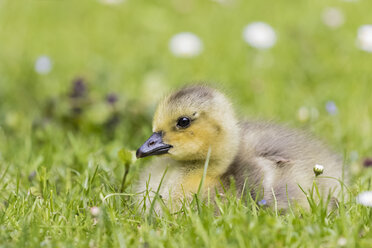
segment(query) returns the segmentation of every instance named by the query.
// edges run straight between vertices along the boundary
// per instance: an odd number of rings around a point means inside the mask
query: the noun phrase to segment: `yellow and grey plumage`
[[[295,201],[301,205],[306,207],[306,197],[299,186],[306,190],[311,189],[314,179],[313,168],[315,164],[325,165],[324,176],[342,179],[342,159],[321,142],[311,137],[304,132],[267,122],[237,121],[233,108],[229,100],[218,90],[202,85],[195,85],[184,88],[165,97],[159,104],[153,120],[153,135],[137,150],[137,157],[143,157],[153,155],[159,155],[142,174],[136,188],[139,193],[148,190],[153,192],[157,190],[162,176],[167,166],[168,169],[160,189],[160,194],[168,207],[177,208],[179,203],[184,197],[188,198],[197,191],[203,172],[205,162],[209,147],[211,151],[210,159],[203,190],[208,190],[221,189],[221,183],[226,187],[230,187],[230,180],[234,180],[238,192],[242,191],[244,184],[254,198],[258,192],[269,205],[273,205],[276,198],[278,208],[286,208],[289,202]],[[340,184],[336,179],[323,178],[317,181],[320,191],[325,195],[331,191],[335,197],[340,189]]]

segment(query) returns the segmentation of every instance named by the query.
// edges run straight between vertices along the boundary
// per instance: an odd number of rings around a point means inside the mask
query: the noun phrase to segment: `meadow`
[[[372,207],[356,203],[357,194],[372,190],[372,53],[361,47],[358,32],[363,25],[372,24],[372,1],[313,0],[252,1],[236,0],[162,0],[156,1],[134,0],[79,1],[65,0],[0,0],[0,247],[372,247]],[[308,131],[323,140],[344,157],[345,168],[353,178],[344,198],[335,211],[327,211],[324,202],[317,204],[309,197],[310,210],[296,208],[283,214],[269,208],[262,208],[251,199],[237,199],[232,196],[215,204],[195,202],[184,206],[181,213],[161,216],[145,213],[134,200],[132,186],[140,171],[152,158],[139,160],[132,164],[123,188],[121,183],[126,166],[117,154],[121,149],[136,150],[151,133],[151,122],[156,102],[169,91],[193,82],[208,82],[227,91],[240,118],[272,120]],[[242,34],[246,25],[258,21],[269,24],[276,34],[275,44],[264,50],[248,44]],[[181,32],[192,32],[202,44],[195,54],[179,54],[169,48],[170,39]],[[366,42],[372,47],[370,35]]]

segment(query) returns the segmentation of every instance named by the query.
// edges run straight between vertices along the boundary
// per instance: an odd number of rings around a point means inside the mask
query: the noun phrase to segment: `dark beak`
[[[164,144],[162,138],[162,133],[160,132],[154,132],[150,138],[136,151],[136,156],[137,158],[141,158],[153,155],[158,155],[167,153],[170,148],[172,148],[172,146],[167,144]]]

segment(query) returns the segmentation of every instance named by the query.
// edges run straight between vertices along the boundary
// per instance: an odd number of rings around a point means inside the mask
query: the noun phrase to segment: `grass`
[[[372,145],[371,54],[358,49],[355,44],[357,30],[360,25],[372,23],[370,1],[346,2],[333,0],[321,1],[248,1],[236,0],[234,4],[224,6],[212,1],[160,1],[128,0],[120,5],[112,6],[90,1],[64,1],[40,0],[24,1],[0,0],[0,247],[86,247],[125,246],[164,247],[172,246],[247,247],[372,247],[372,209],[355,203],[355,196],[360,192],[372,189],[372,169],[362,167],[363,158],[371,156]],[[299,208],[282,215],[277,215],[275,209],[258,209],[251,199],[237,199],[232,196],[214,206],[199,202],[185,205],[181,214],[149,217],[137,205],[130,187],[141,169],[150,159],[135,162],[127,176],[124,193],[120,193],[124,167],[117,154],[121,148],[136,149],[151,132],[151,118],[156,101],[168,90],[195,80],[215,82],[229,93],[241,117],[272,119],[306,129],[320,137],[345,156],[345,166],[353,174],[350,196],[335,212],[328,212],[324,206],[311,204],[311,211],[305,211]],[[259,52],[245,44],[241,37],[243,27],[256,19],[268,23],[277,31],[278,41],[274,48]],[[168,51],[168,41],[173,35],[183,31],[190,31],[198,35],[204,43],[204,51],[200,56],[190,59],[177,58]],[[328,6],[338,7],[345,15],[345,24],[337,29],[330,29],[322,23],[321,15]],[[54,66],[49,74],[41,75],[34,71],[35,59],[44,54],[51,58]],[[338,115],[329,115],[324,107],[327,101],[333,101],[338,107]],[[296,118],[300,107],[310,110],[310,118],[303,120]],[[77,97],[71,97],[78,90],[73,88],[81,80],[87,88]],[[106,102],[106,95],[114,92],[119,100],[113,104]],[[99,207],[99,215],[90,212],[93,206]]]

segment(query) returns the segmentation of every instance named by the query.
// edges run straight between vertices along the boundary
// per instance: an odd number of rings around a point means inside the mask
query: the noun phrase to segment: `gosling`
[[[184,199],[190,199],[198,190],[202,178],[207,156],[209,161],[203,184],[202,195],[206,196],[208,192],[214,194],[215,190],[220,193],[229,188],[233,180],[238,194],[249,193],[253,199],[260,198],[266,205],[286,209],[290,203],[296,203],[308,209],[306,195],[302,190],[309,192],[315,180],[319,190],[325,198],[330,193],[335,198],[341,189],[339,180],[343,179],[343,163],[340,157],[331,151],[321,142],[301,131],[266,122],[242,121],[238,123],[230,101],[218,90],[202,85],[195,85],[184,88],[165,97],[158,106],[153,121],[153,134],[136,152],[137,158],[156,155],[157,159],[140,175],[140,179],[136,187],[136,192],[143,192],[143,204],[150,204],[158,190],[163,203],[169,208],[176,211]],[[324,171],[321,179],[314,176],[313,168],[316,164],[324,165]],[[161,211],[161,206],[156,204],[157,211]]]

